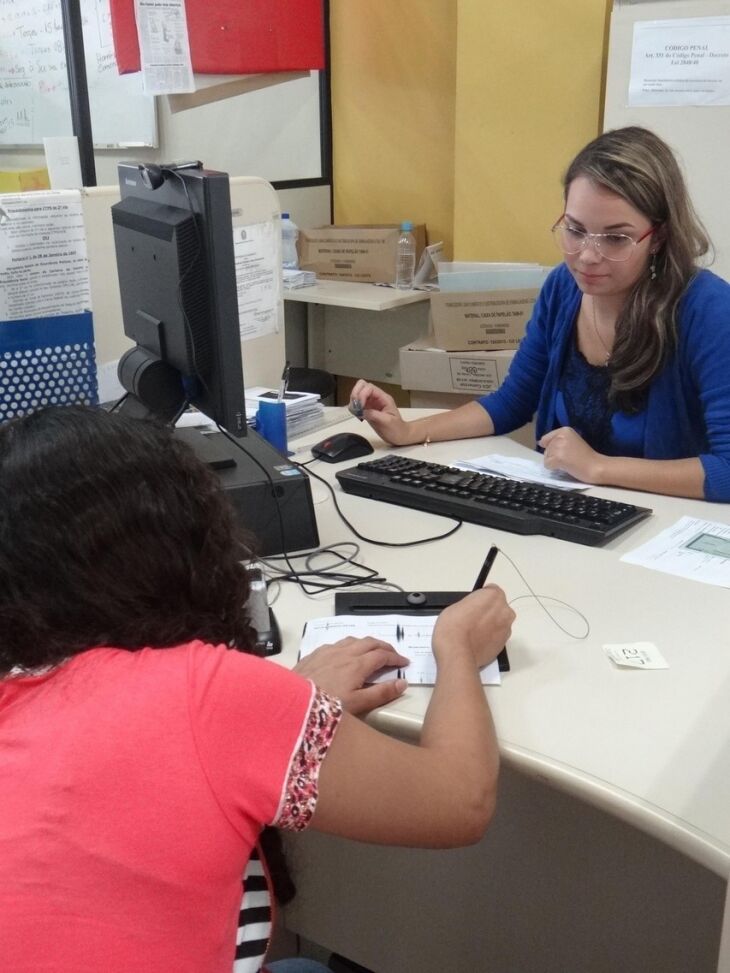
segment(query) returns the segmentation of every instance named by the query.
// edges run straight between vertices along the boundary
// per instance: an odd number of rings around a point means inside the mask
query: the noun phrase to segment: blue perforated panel
[[[0,422],[31,412],[44,405],[97,404],[98,398],[91,313],[0,323]]]

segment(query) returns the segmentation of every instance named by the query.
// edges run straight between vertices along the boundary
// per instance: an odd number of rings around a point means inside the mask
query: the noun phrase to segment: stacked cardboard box
[[[395,275],[397,242],[400,235],[400,228],[398,224],[378,225],[326,226],[300,230],[297,246],[300,269],[314,272],[318,278],[350,281],[364,283],[394,283]],[[425,224],[417,224],[413,229],[416,245],[416,267],[427,241]]]

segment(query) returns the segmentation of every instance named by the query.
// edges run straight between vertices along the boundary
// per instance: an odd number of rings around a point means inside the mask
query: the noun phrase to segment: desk
[[[301,894],[287,911],[286,925],[308,938],[344,952],[380,973],[457,973],[484,970],[493,973],[635,973],[702,973],[729,965],[716,966],[730,858],[730,616],[728,591],[619,562],[619,558],[685,514],[730,522],[728,506],[632,493],[633,502],[654,508],[655,515],[599,550],[543,537],[523,537],[466,524],[448,541],[400,551],[363,544],[360,559],[406,589],[468,589],[492,540],[514,560],[536,591],[573,604],[588,617],[592,631],[585,641],[575,641],[554,627],[534,599],[519,600],[510,651],[512,669],[500,687],[487,689],[504,763],[497,818],[485,839],[473,848],[451,852],[384,850],[312,834],[292,842],[293,863]],[[415,511],[337,493],[344,512],[362,532],[389,540],[421,537],[441,531],[441,521]],[[285,644],[283,663],[293,664],[303,619],[332,612],[331,595],[309,600],[289,585],[276,606]],[[370,718],[382,730],[409,739],[417,738],[430,692],[416,687]],[[600,648],[605,642],[655,641],[671,668],[650,672],[614,669]],[[407,447],[403,453],[440,461],[493,451],[522,455],[528,451],[509,438]],[[322,544],[350,538],[321,486],[313,481]],[[498,557],[490,577],[513,599],[528,593],[505,557]],[[558,605],[553,609],[562,625],[580,627],[577,619]],[[338,466],[313,465],[316,472],[333,479]],[[620,499],[628,492],[596,488],[595,494]],[[353,428],[379,442],[368,428],[349,419]]]
[[[287,332],[287,358],[294,363],[301,362],[311,367],[322,368],[336,375],[358,376],[365,371],[372,381],[400,384],[400,375],[398,349],[428,332],[429,292],[397,289],[351,282],[322,280],[313,286],[285,292],[285,313]],[[295,347],[294,329],[300,332],[299,348]],[[302,317],[302,304],[307,310]]]

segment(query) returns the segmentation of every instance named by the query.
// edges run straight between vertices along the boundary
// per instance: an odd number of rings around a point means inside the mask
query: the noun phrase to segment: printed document
[[[542,460],[533,460],[522,457],[515,457],[496,454],[490,454],[485,456],[468,460],[460,460],[453,464],[458,469],[483,473],[490,473],[513,479],[527,481],[564,490],[587,490],[590,485],[579,481],[563,471],[546,469]]]
[[[402,669],[391,668],[375,674],[369,682],[392,681],[399,677],[406,678],[410,685],[434,685],[436,678],[436,663],[431,649],[433,631],[438,615],[402,615],[340,615],[314,619],[307,622],[300,648],[300,658],[310,654],[321,644],[332,643],[349,636],[359,638],[371,636],[390,643],[398,652],[411,660],[409,665]],[[498,685],[502,682],[497,660],[481,669],[481,685]]]
[[[3,195],[0,199],[0,322],[80,313],[91,308],[89,269],[80,193],[76,191],[52,191]]]
[[[730,588],[730,525],[684,516],[672,526],[666,529],[645,544],[623,556],[622,561],[709,584]]]
[[[239,330],[241,339],[247,340],[279,332],[279,311],[283,318],[281,270],[279,266],[277,245],[279,226],[272,220],[245,225],[241,222],[240,211],[235,210],[232,215],[235,265],[239,315]]]

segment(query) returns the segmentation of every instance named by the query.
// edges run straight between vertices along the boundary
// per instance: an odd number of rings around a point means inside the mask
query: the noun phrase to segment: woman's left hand
[[[297,663],[293,670],[313,682],[331,695],[338,697],[347,711],[355,715],[362,715],[399,697],[408,686],[404,678],[367,685],[367,681],[379,670],[385,668],[402,668],[408,665],[410,659],[401,655],[389,644],[371,637],[363,638],[347,637],[335,643],[323,645]]]
[[[562,427],[545,434],[537,444],[544,449],[544,466],[548,469],[556,469],[564,471],[578,480],[589,483],[599,483],[600,467],[603,456],[592,449],[575,430],[569,427]]]

